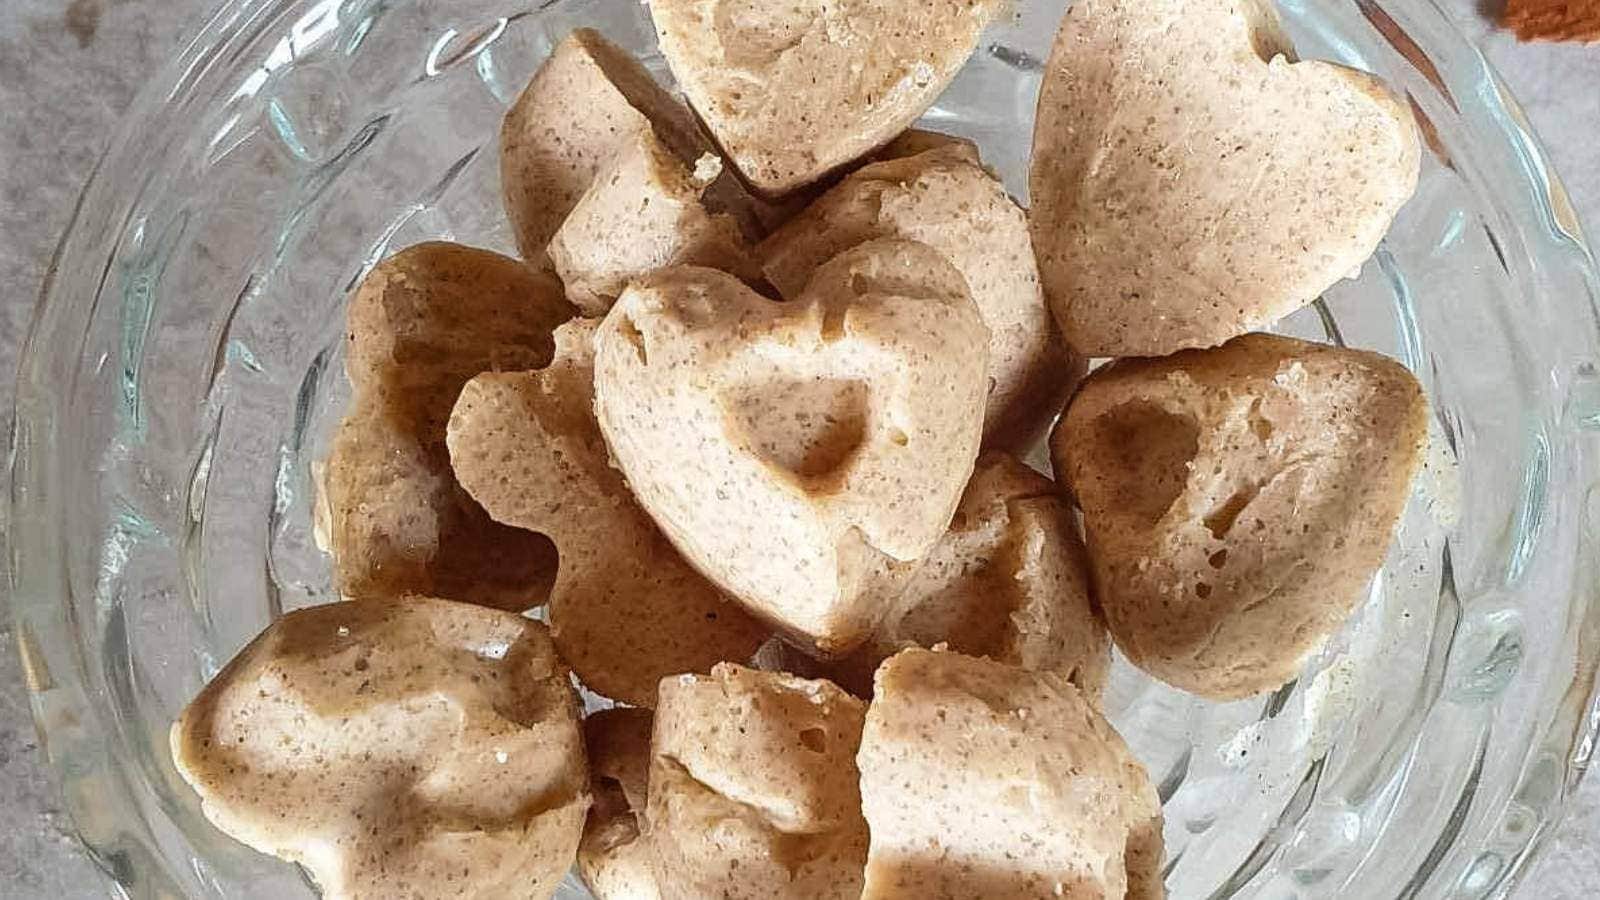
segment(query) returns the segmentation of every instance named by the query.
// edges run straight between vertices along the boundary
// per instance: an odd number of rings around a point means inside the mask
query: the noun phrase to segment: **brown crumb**
[[[1500,24],[1513,32],[1520,41],[1572,41],[1585,43],[1600,41],[1600,0],[1507,0]]]

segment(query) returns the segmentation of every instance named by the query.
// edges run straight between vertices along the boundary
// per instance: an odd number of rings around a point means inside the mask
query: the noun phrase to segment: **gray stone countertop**
[[[148,73],[173,51],[214,0],[3,0],[0,4],[0,250],[0,395],[6,398],[0,414],[0,434],[9,434],[10,398],[17,353],[47,260],[99,152]],[[17,900],[60,900],[112,896],[106,881],[78,846],[43,768],[12,637],[10,611],[0,602],[0,896]],[[1519,45],[1484,23],[1470,0],[1442,0],[1454,9],[1465,30],[1479,40],[1527,111],[1593,236],[1600,227],[1600,46]],[[1600,895],[1600,777],[1590,777],[1573,801],[1566,819],[1516,896],[1533,900],[1586,900]]]

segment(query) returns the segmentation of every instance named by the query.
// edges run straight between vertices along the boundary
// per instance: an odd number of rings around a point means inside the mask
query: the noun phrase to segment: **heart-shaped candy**
[[[777,196],[812,182],[894,138],[932,104],[975,50],[980,33],[1004,5],[1002,0],[925,0],[911,5],[900,0],[651,0],[650,7],[661,49],[686,96],[745,178],[763,193]]]
[[[1363,265],[1416,185],[1420,155],[1418,134],[1408,107],[1372,75],[1321,61],[1291,62],[1292,49],[1264,0],[1078,0],[1066,14],[1046,68],[1036,121],[1030,182],[1032,233],[1047,296],[1069,344],[1086,356],[1152,356],[1217,345],[1298,309]]]
[[[911,562],[920,559],[944,533],[975,462],[984,409],[988,334],[960,273],[937,252],[913,241],[881,240],[858,245],[820,268],[803,294],[789,304],[767,300],[727,274],[697,267],[663,270],[636,282],[625,291],[599,329],[595,368],[596,411],[608,445],[640,502],[692,564],[752,609],[824,656],[841,653],[864,638]]]

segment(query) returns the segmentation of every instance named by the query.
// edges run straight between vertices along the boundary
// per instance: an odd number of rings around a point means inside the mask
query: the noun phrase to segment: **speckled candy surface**
[[[592,29],[578,29],[559,43],[505,115],[500,138],[501,177],[506,209],[524,258],[543,264],[550,240],[625,139],[652,128],[666,145],[682,159],[694,160],[708,148],[687,108],[663,90],[636,60]]]
[[[510,613],[425,597],[334,603],[287,613],[233,659],[188,706],[171,730],[172,757],[180,773],[200,795],[206,816],[222,830],[252,847],[304,865],[327,897],[550,898],[573,860],[589,799],[576,696],[543,625]]]
[[[1406,103],[1373,76],[1324,61],[1291,62],[1293,51],[1269,3],[1258,0],[1082,0],[1069,6],[1044,74],[1035,127],[1030,179],[1032,228],[1046,294],[1070,346],[1086,356],[1159,356],[1181,349],[1213,346],[1293,312],[1363,264],[1416,186],[1420,157],[1418,133]]]
[[[956,653],[911,649],[894,656],[879,669],[858,755],[863,807],[872,835],[862,900],[1036,900],[1040,898],[1161,898],[1161,806],[1146,773],[1096,708],[1058,673],[1039,673]]]
[[[1110,640],[1094,608],[1087,557],[1070,508],[1053,483],[1006,453],[994,452],[980,457],[950,528],[910,579],[865,644],[835,663],[821,665],[820,672],[860,696],[869,696],[875,671],[883,661],[906,647],[943,645],[956,652],[990,658],[1027,669],[1061,672],[1091,700],[1098,700],[1110,668]]]
[[[1001,0],[753,0],[651,0],[650,7],[662,51],[692,105],[748,181],[768,195],[780,195],[805,185],[893,139],[935,100],[976,48],[981,31],[1001,11]]]
[[[611,467],[593,411],[593,320],[574,320],[557,331],[555,361],[540,371],[483,375],[467,383],[447,428],[451,462],[463,486],[496,520],[548,535],[558,548],[560,561],[548,614],[556,646],[587,687],[632,705],[653,706],[662,675],[709,670],[716,662],[748,660],[769,633],[684,561],[635,501],[619,473]]]
[[[1183,352],[1162,360],[1121,360],[1090,375],[1051,439],[1058,477],[1074,492],[1082,509],[1101,605],[1114,638],[1131,662],[1174,686],[1211,698],[1232,699],[1274,689],[1294,677],[1305,657],[1347,619],[1384,558],[1427,444],[1427,406],[1420,384],[1400,363],[1381,355],[1254,333],[1212,350]]]
[[[830,683],[722,664],[708,676],[685,676],[663,680],[656,717],[648,793],[648,827],[663,897],[679,900],[853,900],[860,896],[867,842],[854,761],[861,734],[864,704]]]
[[[964,276],[990,333],[989,358],[990,385],[985,414],[985,445],[1017,447],[1039,437],[1084,372],[1084,361],[1068,351],[1045,305],[1025,215],[994,176],[983,169],[971,144],[924,132],[907,132],[884,151],[910,154],[870,164],[851,174],[763,242],[758,249],[766,276],[786,298],[800,295],[817,267],[842,251],[871,238],[898,237],[923,242],[944,255]]]
[[[909,569],[944,534],[975,460],[982,422],[988,335],[959,272],[926,245],[885,239],[860,245],[821,267],[802,297],[783,304],[764,299],[727,274],[693,267],[660,271],[631,285],[607,316],[596,339],[596,410],[607,444],[640,502],[691,563],[755,612],[824,655],[842,653],[864,639]]]
[[[729,214],[708,212],[701,196],[722,172],[720,157],[707,153],[696,162],[681,160],[648,128],[624,137],[610,161],[604,165],[550,242],[549,255],[569,298],[585,315],[602,316],[629,281],[662,267],[674,265],[701,265],[726,271],[752,282],[762,277],[737,220]]]
[[[557,282],[499,254],[454,244],[424,243],[402,250],[380,263],[361,284],[348,309],[347,371],[354,391],[351,405],[333,441],[321,478],[327,537],[339,590],[348,597],[388,597],[406,593],[435,595],[520,611],[543,603],[554,576],[555,555],[548,539],[494,522],[462,491],[451,473],[445,441],[446,420],[464,382],[483,371],[534,368],[550,362],[554,328],[573,314]]]

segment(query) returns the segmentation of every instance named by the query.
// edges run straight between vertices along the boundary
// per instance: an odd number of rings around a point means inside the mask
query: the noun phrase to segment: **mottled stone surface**
[[[171,53],[213,0],[3,0],[0,4],[0,114],[0,280],[0,387],[7,399],[0,409],[0,434],[10,434],[10,395],[16,355],[47,260],[80,188],[113,127],[149,72]],[[110,895],[107,886],[78,847],[44,771],[41,751],[28,714],[8,608],[0,603],[0,894],[12,900],[72,900]],[[1472,0],[1446,0],[1504,75],[1543,139],[1592,234],[1600,229],[1600,110],[1600,47],[1518,45],[1479,20]],[[1600,776],[1589,779],[1535,870],[1516,894],[1520,899],[1575,900],[1591,897],[1600,880]]]

